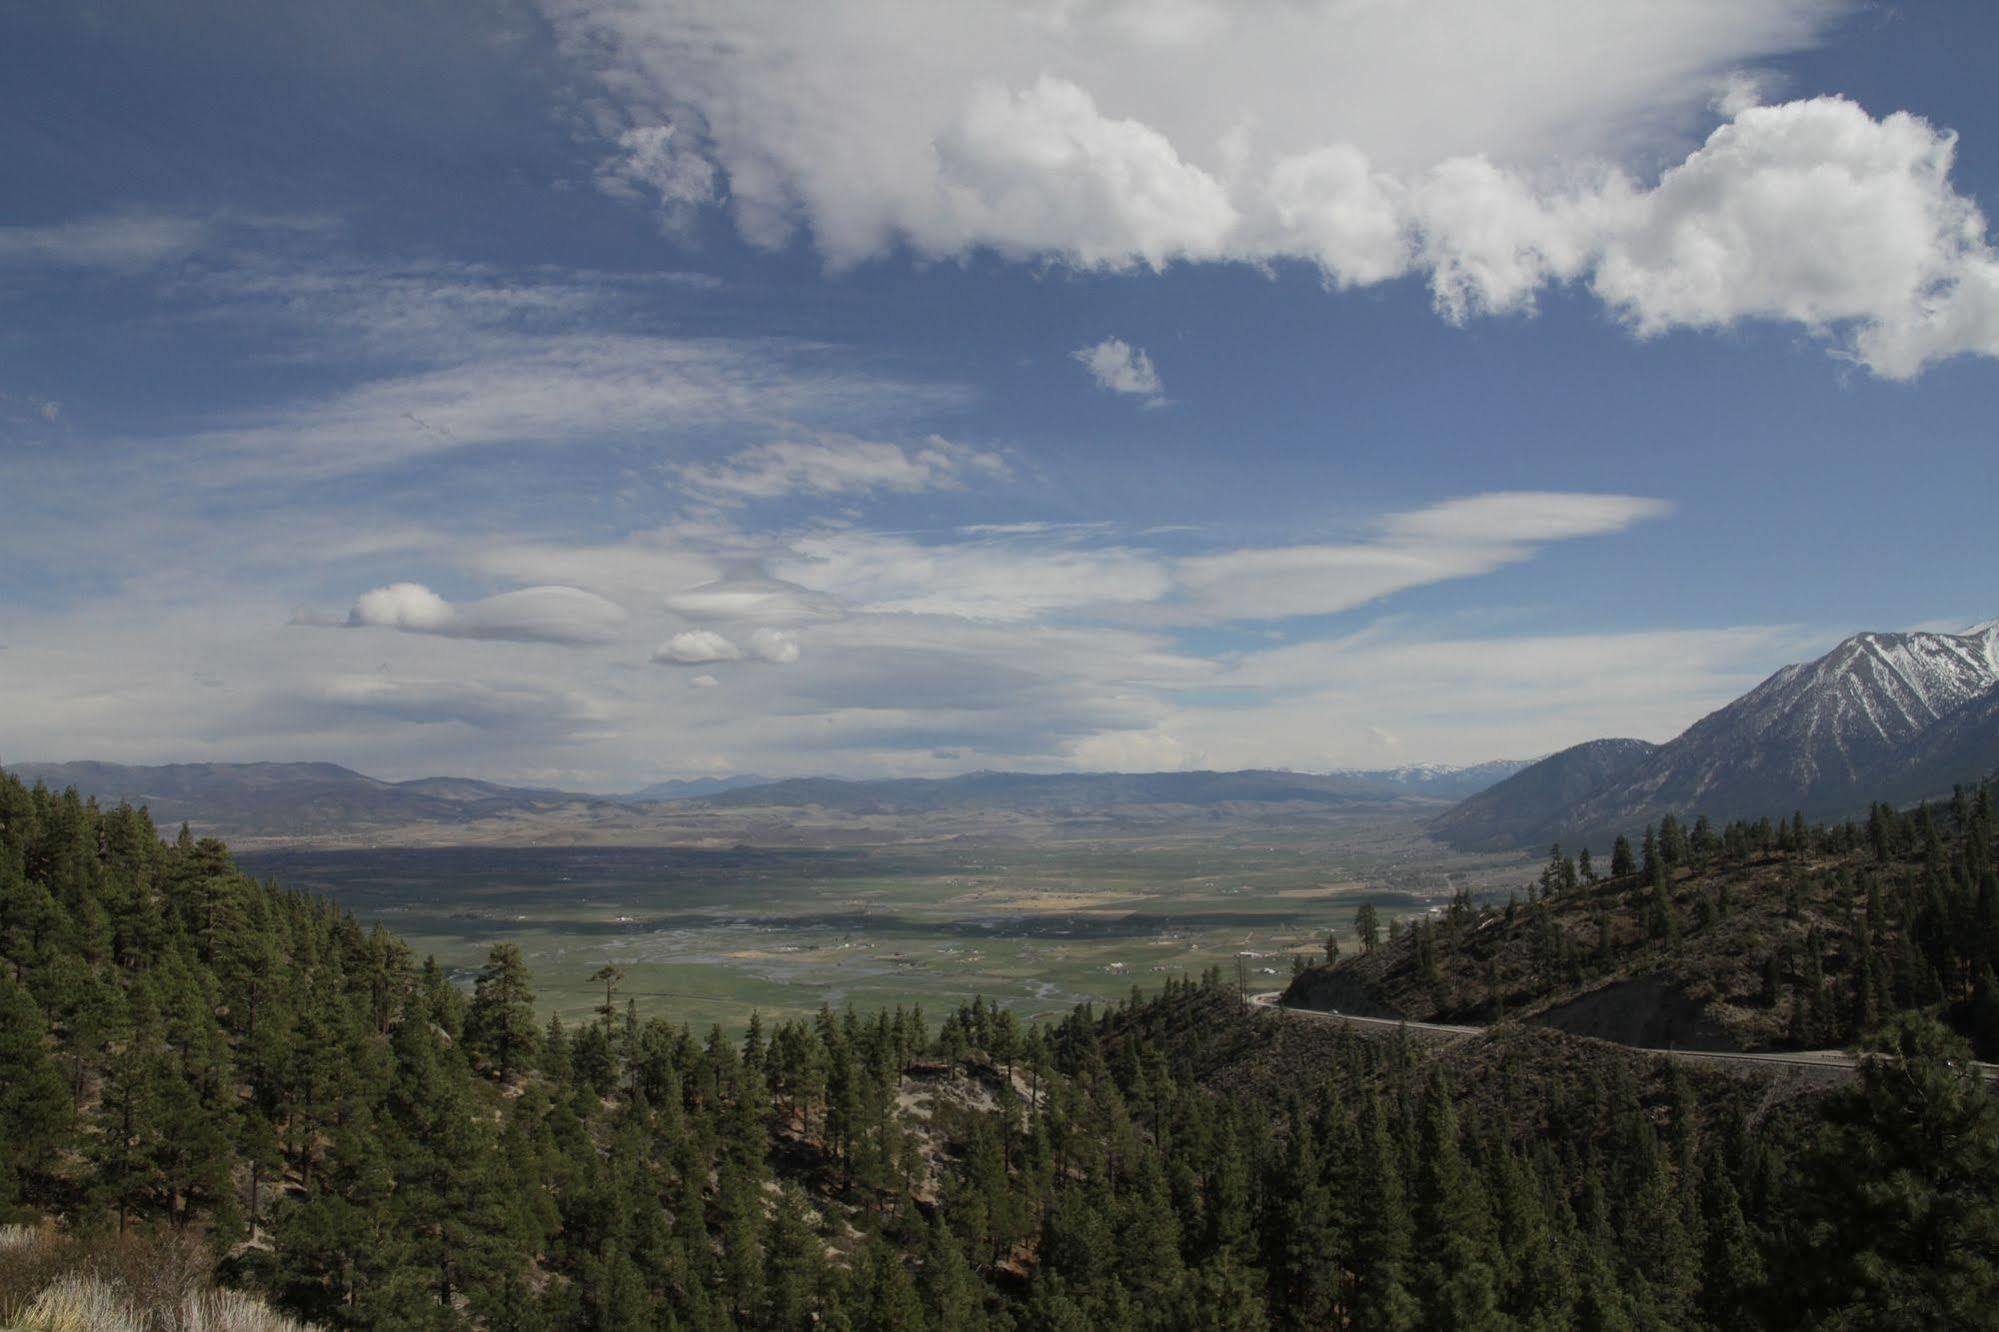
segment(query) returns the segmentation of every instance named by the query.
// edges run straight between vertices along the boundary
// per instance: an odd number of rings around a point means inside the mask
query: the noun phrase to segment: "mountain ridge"
[[[1703,813],[1719,820],[1793,809],[1815,819],[1857,814],[1884,794],[1904,803],[1947,794],[1954,783],[1979,779],[1999,769],[1999,620],[1958,633],[1865,631],[1848,636],[1818,659],[1784,666],[1738,699],[1712,712],[1635,764],[1606,775],[1597,788],[1533,819],[1524,814],[1487,831],[1521,845],[1561,839],[1596,844],[1665,816]],[[1475,796],[1434,825],[1444,841],[1467,846],[1481,806]]]
[[[57,790],[72,786],[101,803],[145,805],[163,825],[187,822],[199,832],[266,844],[363,840],[370,844],[449,844],[459,839],[564,842],[582,839],[640,844],[730,835],[714,821],[751,822],[766,832],[791,809],[855,816],[952,815],[1121,816],[1142,808],[1152,822],[1192,809],[1266,817],[1291,811],[1308,817],[1349,806],[1434,804],[1450,798],[1437,783],[1480,783],[1480,768],[1318,775],[1275,770],[1135,774],[975,772],[948,778],[839,779],[831,777],[695,779],[662,783],[625,795],[596,795],[442,775],[387,782],[332,763],[198,763],[143,766],[78,761],[1,765],[31,783],[39,781]]]

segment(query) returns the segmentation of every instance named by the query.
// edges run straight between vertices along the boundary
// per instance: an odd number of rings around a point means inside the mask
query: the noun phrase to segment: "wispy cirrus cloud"
[[[234,475],[312,480],[391,467],[429,456],[503,444],[551,447],[592,440],[656,437],[664,421],[677,433],[704,427],[780,429],[801,418],[871,418],[959,400],[956,391],[813,367],[782,345],[647,336],[578,334],[491,342],[463,363],[371,380],[314,401],[298,403],[185,438],[182,446],[205,455],[231,455],[237,460]]]
[[[920,445],[908,446],[829,433],[812,439],[775,441],[749,446],[718,462],[681,465],[675,472],[681,485],[696,496],[717,503],[739,503],[793,495],[826,496],[961,489],[973,479],[1002,479],[1011,473],[1002,455],[973,448],[933,435]]]
[[[210,225],[202,219],[167,214],[132,212],[94,215],[52,225],[0,227],[0,266],[43,266],[66,269],[94,269],[129,273],[142,271],[194,252],[210,235]]]

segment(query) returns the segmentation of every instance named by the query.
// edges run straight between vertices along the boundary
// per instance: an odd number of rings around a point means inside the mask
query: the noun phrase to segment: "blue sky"
[[[0,759],[330,758],[393,777],[444,771],[608,789],[703,772],[945,773],[975,768],[1338,767],[1527,756],[1606,733],[1665,738],[1777,667],[1859,628],[1956,625],[1993,616],[1999,386],[1999,100],[1989,86],[1999,18],[1987,4],[1702,0],[1396,0],[1219,6],[1200,0],[695,5],[577,0],[312,6],[280,2],[14,6],[0,22]]]

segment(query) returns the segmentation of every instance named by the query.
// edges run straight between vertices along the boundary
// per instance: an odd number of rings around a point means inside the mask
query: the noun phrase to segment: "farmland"
[[[914,1001],[933,1011],[980,993],[1030,1019],[1159,984],[1163,978],[1242,962],[1264,980],[1288,975],[1292,953],[1317,953],[1329,928],[1348,936],[1354,911],[1368,901],[1390,916],[1422,912],[1458,887],[1501,891],[1527,877],[1520,858],[1457,856],[1422,838],[1410,820],[1376,814],[1336,827],[982,841],[911,842],[865,847],[467,847],[261,852],[241,857],[246,870],[331,898],[367,922],[382,922],[466,982],[496,941],[518,943],[533,969],[543,1009],[579,1019],[603,996],[588,978],[607,962],[624,970],[620,993],[635,1000],[641,1013],[738,1030],[754,1009],[770,1018],[851,1003],[864,1009]]]

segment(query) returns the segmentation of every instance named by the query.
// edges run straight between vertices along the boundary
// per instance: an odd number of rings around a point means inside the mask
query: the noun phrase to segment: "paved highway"
[[[1859,1069],[1859,1058],[1842,1050],[1790,1052],[1740,1052],[1626,1047],[1641,1053],[1657,1055],[1686,1063],[1753,1064],[1786,1066],[1799,1071],[1849,1078]],[[1250,995],[1250,1003],[1291,1016],[1312,1018],[1363,1027],[1407,1030],[1447,1040],[1483,1035],[1486,1029],[1481,1027],[1426,1023],[1352,1015],[1332,1011],[1295,1008],[1280,1005],[1281,992],[1274,991]],[[1989,1083],[1999,1082],[1999,1064],[1981,1063],[1976,1065],[1982,1078]]]
[[[1685,1062],[1783,1065],[1850,1076],[1858,1066],[1857,1058],[1840,1050],[1793,1052],[1733,1052],[1627,1047]],[[1252,1004],[1292,1016],[1312,1018],[1354,1026],[1393,1030],[1403,1028],[1426,1035],[1453,1039],[1483,1035],[1483,1027],[1439,1024],[1345,1014],[1331,1011],[1292,1008],[1280,1005],[1281,992],[1272,991],[1249,996]],[[1994,1075],[1988,1066],[1988,1077]]]

